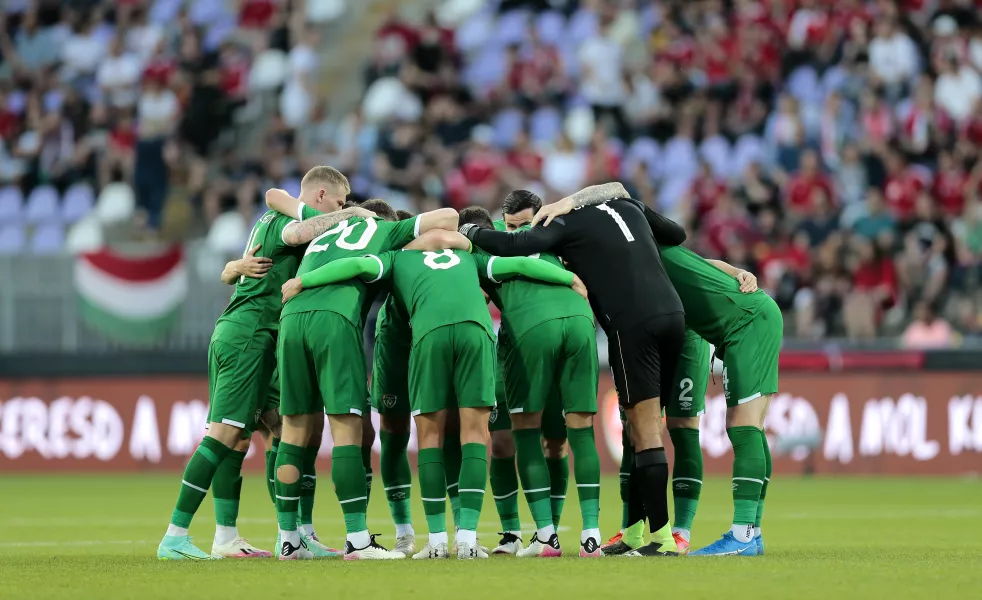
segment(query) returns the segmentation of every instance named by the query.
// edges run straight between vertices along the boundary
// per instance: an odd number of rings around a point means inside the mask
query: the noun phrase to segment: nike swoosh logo
[[[175,553],[183,556],[190,559],[197,560],[204,560],[197,556],[183,552],[179,550],[170,550]]]

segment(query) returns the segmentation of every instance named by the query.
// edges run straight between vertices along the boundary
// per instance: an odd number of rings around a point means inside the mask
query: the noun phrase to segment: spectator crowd
[[[65,190],[82,180],[99,189],[116,180],[131,182],[151,228],[158,228],[168,187],[178,185],[204,223],[219,226],[229,210],[251,223],[263,188],[275,185],[296,191],[300,174],[312,164],[332,164],[348,174],[356,197],[382,197],[410,211],[481,204],[495,211],[507,190],[526,187],[553,201],[588,184],[619,179],[637,198],[686,225],[693,250],[756,271],[761,285],[788,312],[787,334],[803,338],[900,336],[910,346],[951,345],[958,336],[982,336],[979,286],[982,281],[982,13],[976,0],[442,0],[421,20],[395,10],[375,33],[362,75],[364,91],[359,107],[346,115],[330,111],[314,85],[321,28],[311,25],[310,1],[124,0],[57,3],[9,2],[0,70],[0,177],[27,193],[41,183]],[[276,108],[258,137],[261,155],[246,154],[228,132],[257,89],[277,91]]]
[[[122,221],[142,239],[201,233],[225,211],[238,209],[251,224],[263,187],[291,185],[303,168],[288,148],[300,115],[313,111],[314,72],[318,64],[318,31],[344,9],[344,0],[7,0],[0,9],[0,216],[0,253],[55,253],[67,249],[82,249],[102,243],[105,225]],[[262,125],[267,137],[250,135],[253,123]]]
[[[477,202],[495,209],[505,190],[525,186],[553,200],[591,183],[620,179],[637,198],[686,224],[694,250],[753,270],[764,287],[789,314],[788,333],[805,339],[844,335],[857,340],[901,334],[908,323],[954,322],[953,333],[980,334],[978,291],[982,270],[982,160],[982,30],[977,3],[967,0],[737,0],[663,1],[619,0],[475,2],[448,0],[426,21],[413,25],[394,17],[379,30],[365,75],[367,90],[360,112],[343,121],[332,158],[348,170],[361,194],[394,198],[417,210],[443,203],[458,207]],[[951,345],[954,334],[924,344]],[[910,335],[909,344],[920,345],[925,336]]]

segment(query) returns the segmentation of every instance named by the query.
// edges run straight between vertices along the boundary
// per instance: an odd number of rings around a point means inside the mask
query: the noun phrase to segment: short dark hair
[[[381,199],[373,198],[366,201],[360,204],[360,208],[374,212],[378,216],[382,218],[386,221],[393,222],[399,220],[395,211],[388,203]]]
[[[490,214],[485,208],[478,206],[471,206],[460,211],[458,218],[459,224],[463,225],[468,223],[472,223],[482,228],[490,229],[494,228],[492,219]]]
[[[397,220],[401,221],[409,219],[415,216],[411,212],[404,210],[400,209],[396,211]]]
[[[533,192],[526,190],[514,190],[507,195],[503,203],[502,210],[504,214],[515,214],[526,209],[531,209],[536,213],[542,206],[542,199]]]

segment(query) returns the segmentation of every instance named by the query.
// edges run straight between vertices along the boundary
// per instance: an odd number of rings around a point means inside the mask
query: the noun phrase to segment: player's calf
[[[293,560],[314,558],[302,538],[298,527],[302,469],[306,451],[306,445],[309,439],[315,415],[292,415],[284,416],[282,438],[277,451],[275,474],[275,487],[280,546],[278,550],[280,560]]]
[[[242,429],[221,423],[211,423],[208,435],[202,439],[188,463],[182,477],[180,492],[165,535],[158,549],[158,557],[165,559],[200,559],[205,553],[191,544],[188,532],[193,517],[211,486],[216,473],[238,440]]]
[[[475,407],[473,408],[461,408],[459,412],[461,429],[461,465],[459,483],[460,509],[460,522],[456,537],[459,559],[487,558],[487,555],[478,544],[476,531],[484,499],[488,474],[486,438],[490,407]]]
[[[510,430],[494,429],[494,423],[490,424],[491,453],[489,478],[496,508],[502,528],[501,540],[491,553],[515,555],[523,546],[518,507],[519,482],[518,478],[514,440]],[[497,421],[507,415],[505,406],[495,408],[491,416]]]
[[[580,557],[602,557],[599,522],[600,472],[599,456],[597,452],[593,424],[593,413],[568,413],[566,417],[569,445],[574,457],[574,471],[583,525],[580,538]]]
[[[415,533],[412,525],[411,510],[411,499],[412,479],[407,450],[410,436],[410,418],[408,414],[393,415],[389,414],[380,414],[381,458],[381,477],[390,511],[396,530],[396,544],[393,551],[399,551],[409,556],[415,554]]]
[[[537,529],[527,548],[516,555],[520,557],[547,556],[559,556],[561,551],[552,513],[552,506],[550,498],[551,484],[549,471],[541,444],[541,411],[530,413],[516,413],[512,415],[519,473],[525,497]]]
[[[566,437],[550,438],[546,437],[543,430],[542,446],[550,481],[550,504],[554,527],[558,530],[566,499],[570,474],[568,450]]]

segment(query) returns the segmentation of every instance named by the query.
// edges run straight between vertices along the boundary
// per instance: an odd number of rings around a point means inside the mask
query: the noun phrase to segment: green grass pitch
[[[501,599],[526,595],[562,598],[741,598],[820,599],[977,598],[982,585],[982,481],[945,479],[776,478],[768,495],[764,527],[767,556],[755,558],[600,559],[519,560],[500,556],[487,561],[352,563],[335,560],[280,564],[274,560],[222,561],[203,563],[157,561],[154,550],[165,528],[179,484],[178,474],[109,476],[79,475],[4,476],[0,488],[0,598],[293,598],[300,597]],[[246,476],[239,530],[261,548],[272,548],[276,524],[260,474]],[[708,480],[695,524],[694,546],[708,544],[728,527],[730,515],[729,481],[720,478]],[[322,478],[314,520],[323,541],[340,544],[344,525],[327,476]],[[616,479],[604,478],[601,523],[605,537],[618,529],[621,512]],[[370,529],[391,545],[394,536],[383,494],[374,490],[369,511]],[[561,531],[569,551],[576,552],[580,522],[572,484]],[[210,496],[191,527],[200,547],[209,551],[214,528]],[[489,492],[479,532],[485,545],[494,546],[498,522]],[[413,513],[419,539],[425,541],[423,513],[417,504]],[[522,523],[531,523],[525,510]]]

